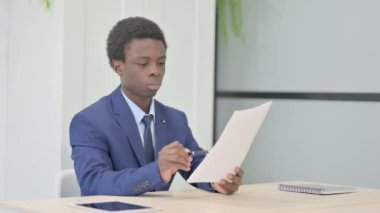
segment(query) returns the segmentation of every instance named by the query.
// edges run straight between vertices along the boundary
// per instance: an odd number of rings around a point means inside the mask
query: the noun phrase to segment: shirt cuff
[[[214,192],[218,192],[215,187],[214,183],[209,183],[210,186],[213,191]]]

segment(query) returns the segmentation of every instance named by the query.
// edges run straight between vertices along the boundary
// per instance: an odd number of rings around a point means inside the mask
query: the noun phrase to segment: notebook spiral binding
[[[322,192],[326,189],[320,188],[309,187],[303,186],[293,186],[289,185],[279,184],[279,190],[283,191],[287,191],[301,193],[318,194],[322,194]]]

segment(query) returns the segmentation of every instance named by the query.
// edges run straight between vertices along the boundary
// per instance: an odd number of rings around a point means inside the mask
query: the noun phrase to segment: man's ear
[[[123,69],[124,63],[122,61],[118,60],[112,60],[111,65],[115,72],[120,76],[123,74]]]

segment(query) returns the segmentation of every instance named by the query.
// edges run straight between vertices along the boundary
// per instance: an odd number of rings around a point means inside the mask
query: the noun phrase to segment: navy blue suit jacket
[[[105,96],[95,103],[75,115],[70,126],[70,142],[72,149],[72,156],[77,177],[81,190],[81,195],[138,195],[149,191],[168,190],[172,181],[174,176],[169,183],[165,183],[162,179],[159,172],[157,161],[146,164],[144,156],[143,146],[135,120],[131,111],[120,90],[120,85],[109,96]],[[166,106],[157,101],[155,103],[155,116],[156,156],[163,147],[174,141],[178,141],[191,150],[201,150],[194,138],[188,125],[187,119],[184,113],[180,111]],[[191,171],[187,172],[183,171],[178,171],[186,180],[203,159],[203,157],[193,159]],[[210,191],[213,191],[208,183],[199,183],[194,186]]]

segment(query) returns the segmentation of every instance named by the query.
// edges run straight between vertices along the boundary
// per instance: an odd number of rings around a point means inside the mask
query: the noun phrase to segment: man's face
[[[118,62],[118,64],[115,68],[120,77],[123,90],[129,98],[135,102],[146,101],[151,99],[156,94],[160,87],[165,71],[166,49],[162,41],[154,39],[132,39],[124,51],[125,57],[125,62]]]

